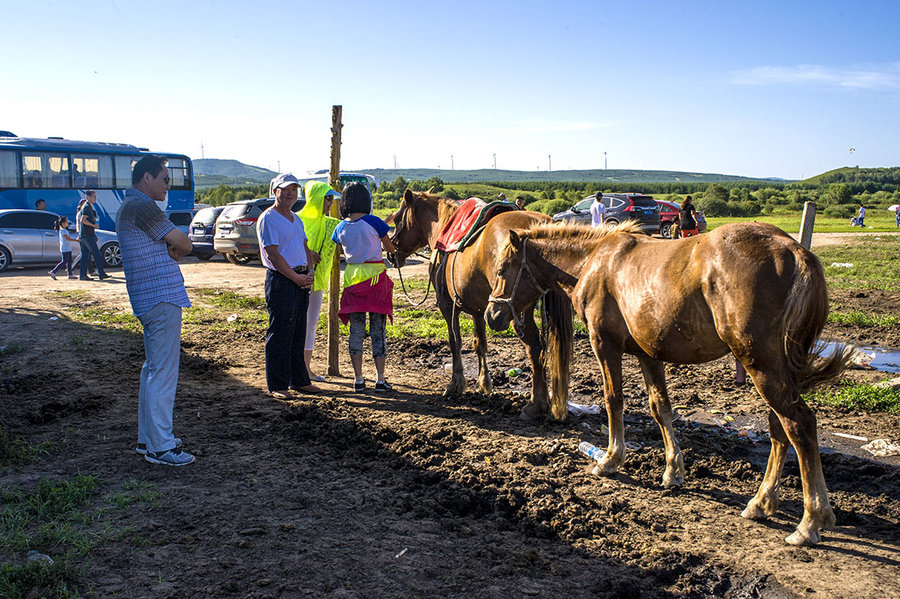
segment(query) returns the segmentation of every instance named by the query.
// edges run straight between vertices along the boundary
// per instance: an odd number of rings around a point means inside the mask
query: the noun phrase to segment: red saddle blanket
[[[494,216],[503,212],[511,210],[518,210],[517,206],[511,203],[498,201],[488,204],[476,197],[471,197],[462,202],[458,209],[444,227],[439,236],[435,246],[437,250],[447,252],[460,251],[473,242],[477,238],[487,221]]]

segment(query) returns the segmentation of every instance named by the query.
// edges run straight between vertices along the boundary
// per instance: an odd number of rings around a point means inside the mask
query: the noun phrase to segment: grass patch
[[[122,520],[136,504],[155,505],[161,495],[150,483],[132,478],[125,482],[121,490],[101,495],[101,483],[96,476],[80,474],[71,480],[42,479],[31,490],[9,489],[0,494],[0,554],[6,563],[0,567],[0,597],[79,597],[84,561],[94,548],[111,539],[138,542],[141,538],[132,527],[124,525]],[[30,549],[49,556],[54,561],[25,561],[25,555]]]
[[[52,443],[46,440],[38,444],[33,444],[29,443],[20,437],[12,437],[8,435],[4,429],[0,425],[0,469],[12,466],[19,466],[37,461],[41,457],[49,453]]]
[[[890,327],[900,325],[900,317],[889,315],[876,315],[868,314],[858,311],[848,313],[840,312],[830,312],[828,316],[828,322],[840,324],[852,325],[863,328],[872,327]]]
[[[242,295],[229,291],[219,289],[202,288],[195,290],[203,302],[226,311],[232,311],[257,310],[266,311],[266,302],[264,297]]]
[[[894,415],[900,414],[900,391],[884,387],[877,387],[867,384],[860,384],[848,381],[842,381],[840,386],[836,389],[831,389],[807,394],[806,399],[811,402],[836,407],[843,410],[862,410],[872,412],[882,412]]]
[[[852,227],[849,218],[838,218],[825,216],[820,212],[816,215],[814,229],[814,233],[838,232],[847,233],[855,233],[862,232],[867,233],[897,231],[894,218],[885,211],[885,216],[878,214],[870,216],[871,212],[867,212],[866,223],[866,228]],[[802,216],[802,212],[767,215],[761,215],[753,217],[707,217],[708,228],[712,230],[716,227],[735,222],[764,222],[772,224],[789,233],[799,233]]]
[[[900,261],[896,260],[900,252],[900,236],[869,236],[859,242],[840,246],[830,246],[817,249],[816,253],[823,265],[829,286],[835,288],[859,290],[895,290],[900,282]],[[841,266],[833,266],[833,264],[853,264],[849,267]]]

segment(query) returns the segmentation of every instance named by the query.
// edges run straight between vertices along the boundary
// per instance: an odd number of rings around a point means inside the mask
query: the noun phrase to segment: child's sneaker
[[[380,382],[376,382],[374,389],[377,392],[388,392],[393,390],[392,385],[391,385],[385,381]]]
[[[166,451],[153,453],[149,452],[144,456],[147,461],[156,464],[174,466],[183,466],[192,463],[195,458],[192,454],[178,449],[174,449]]]
[[[366,390],[365,380],[361,381],[355,381],[354,384],[354,388],[355,392],[362,392]]]
[[[58,279],[57,278],[54,272],[50,271],[48,273],[50,277],[54,280]]]

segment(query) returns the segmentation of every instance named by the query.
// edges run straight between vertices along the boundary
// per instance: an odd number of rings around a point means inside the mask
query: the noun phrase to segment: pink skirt
[[[338,316],[342,323],[348,324],[350,314],[364,312],[384,314],[389,316],[391,323],[393,323],[393,304],[392,297],[393,283],[386,272],[381,272],[374,283],[372,279],[344,288],[340,300]]]

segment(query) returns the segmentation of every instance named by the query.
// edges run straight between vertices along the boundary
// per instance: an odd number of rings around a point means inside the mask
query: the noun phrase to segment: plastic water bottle
[[[513,378],[519,376],[522,372],[523,371],[519,368],[511,368],[511,369],[507,371],[507,373],[508,377]]]
[[[590,458],[599,461],[602,459],[605,454],[604,450],[593,445],[585,441],[584,441],[579,444],[578,450]]]

